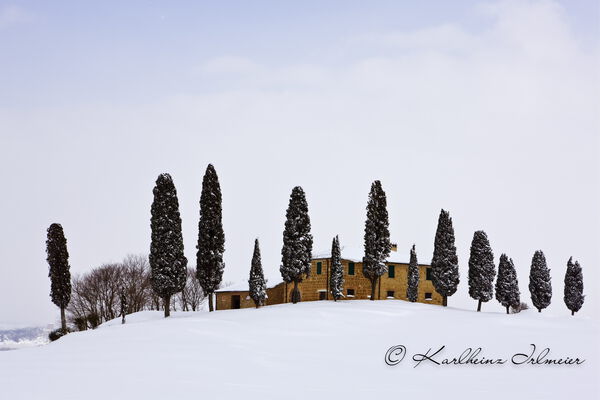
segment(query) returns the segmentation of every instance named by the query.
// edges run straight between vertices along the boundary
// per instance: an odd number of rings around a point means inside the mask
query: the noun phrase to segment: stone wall
[[[330,259],[313,259],[311,266],[311,273],[309,277],[304,279],[299,285],[303,301],[332,300],[329,285],[331,263]],[[408,265],[400,263],[389,263],[387,267],[394,266],[394,276],[390,277],[389,271],[380,278],[375,293],[375,300],[394,299],[407,300]],[[371,285],[369,280],[362,273],[362,262],[352,262],[348,260],[341,260],[344,271],[344,300],[361,299],[370,299]],[[419,268],[419,276],[418,302],[441,305],[443,301],[442,296],[436,292],[431,281],[426,279],[427,275],[427,270],[430,266],[422,264]],[[248,291],[237,291],[235,292],[217,292],[217,310],[230,309],[232,305],[232,296],[240,295],[240,308],[254,307],[254,302],[248,298]],[[290,302],[294,284],[281,283],[267,290],[268,298],[266,304],[270,305]],[[350,275],[353,266],[354,274]],[[320,262],[320,274],[318,266]]]

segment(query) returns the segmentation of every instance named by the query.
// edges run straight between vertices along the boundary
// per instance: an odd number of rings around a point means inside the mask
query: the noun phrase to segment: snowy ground
[[[599,324],[594,320],[581,317],[554,317],[529,310],[516,315],[484,313],[389,300],[385,301],[318,302],[279,305],[256,309],[190,313],[176,313],[165,321],[159,312],[144,312],[129,316],[126,326],[112,320],[96,330],[73,334],[45,346],[0,353],[0,397],[8,399],[177,399],[207,398],[232,399],[383,398],[406,398],[564,399],[576,393],[583,398],[599,398]],[[504,365],[461,365],[439,366],[425,360],[416,367],[412,355],[447,346],[435,359],[458,357],[467,347],[483,347],[479,357],[508,359]],[[516,353],[529,353],[531,343],[552,349],[548,358],[577,357],[586,361],[580,365],[513,365],[510,358]],[[384,361],[386,350],[395,345],[405,345],[408,354],[398,365],[388,366]]]

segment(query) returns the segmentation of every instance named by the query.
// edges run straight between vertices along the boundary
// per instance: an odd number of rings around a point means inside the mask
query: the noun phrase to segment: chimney
[[[396,252],[397,252],[397,243],[391,243],[391,251]]]

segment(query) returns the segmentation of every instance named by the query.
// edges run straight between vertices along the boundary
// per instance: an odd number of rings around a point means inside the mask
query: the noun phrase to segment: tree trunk
[[[375,299],[375,291],[377,282],[376,280],[372,280],[371,283],[371,295],[370,300],[374,301]]]
[[[538,308],[538,312],[541,313],[541,308]]]
[[[166,318],[170,316],[170,296],[165,296],[164,299],[164,314],[165,318]]]
[[[209,312],[210,312],[214,311],[213,304],[213,293],[208,293],[209,307]]]
[[[122,316],[122,324],[125,324],[125,313],[123,313]]]
[[[185,295],[185,291],[182,291],[182,311],[188,311],[187,301]]]
[[[295,304],[301,301],[301,294],[298,287],[298,281],[294,281],[294,287],[292,293],[292,303]]]
[[[443,306],[446,307],[447,305],[447,296],[444,295],[443,298]]]
[[[67,329],[65,313],[65,307],[61,307],[61,328],[66,334]]]
[[[575,312],[576,311],[572,311],[572,314],[570,315],[574,316]]]
[[[507,305],[506,308],[506,313],[509,314],[509,307],[511,307]]]
[[[477,312],[480,312],[481,310],[482,301],[480,299],[478,302]]]

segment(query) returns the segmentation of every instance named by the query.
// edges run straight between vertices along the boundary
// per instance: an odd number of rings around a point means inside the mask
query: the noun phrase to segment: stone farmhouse
[[[369,280],[362,274],[362,249],[357,249],[342,247],[341,252],[344,280],[344,298],[339,301],[370,298],[371,288]],[[331,253],[322,253],[313,255],[310,276],[302,281],[299,285],[302,301],[333,300],[329,286],[329,280],[331,265]],[[399,257],[394,246],[387,262],[388,272],[380,277],[376,293],[376,300],[393,299],[407,300],[408,268],[408,262]],[[248,281],[224,288],[216,292],[216,310],[230,309],[250,308],[255,306],[253,301],[249,296]],[[431,266],[424,264],[419,264],[419,275],[418,302],[441,305],[443,300],[442,296],[435,291],[431,279]],[[271,305],[291,302],[291,293],[294,285],[279,281],[267,283],[267,296],[266,305]]]

